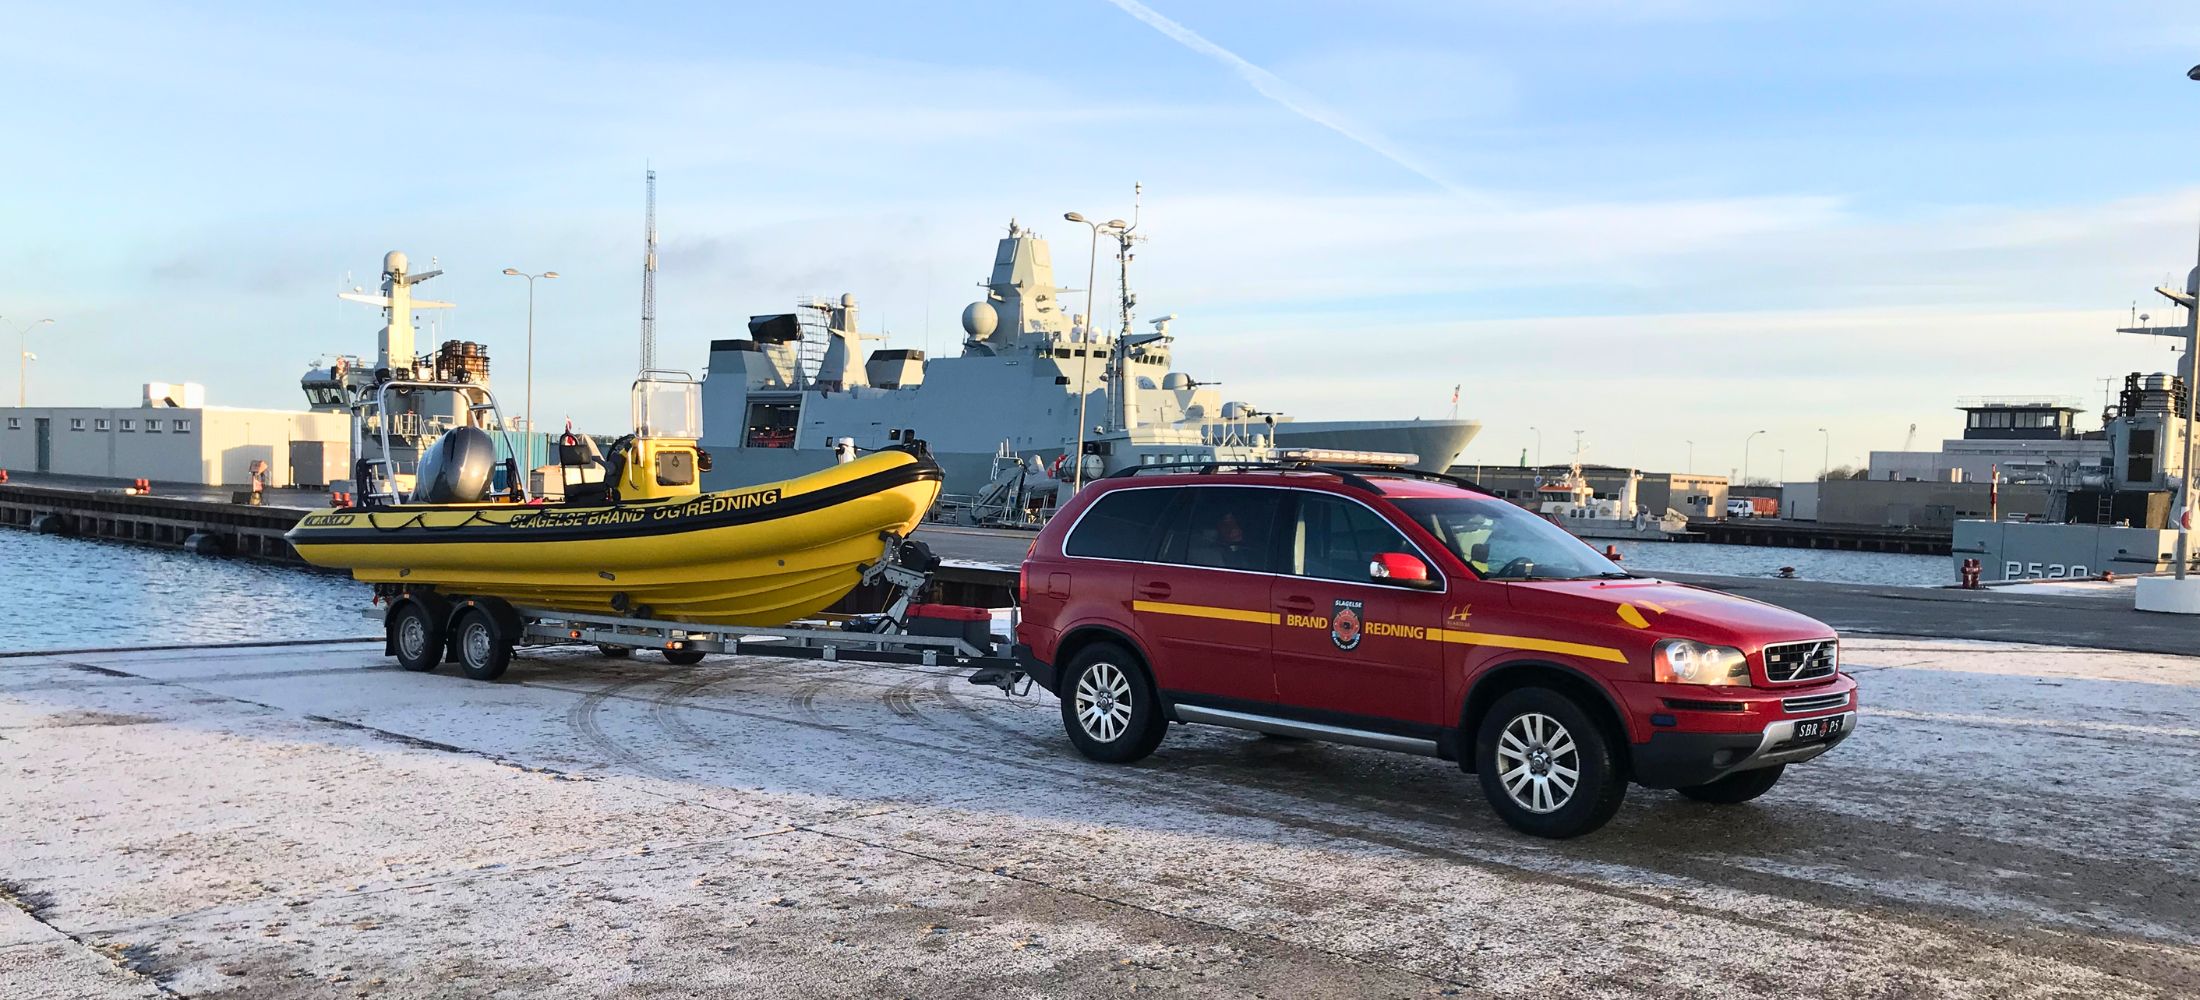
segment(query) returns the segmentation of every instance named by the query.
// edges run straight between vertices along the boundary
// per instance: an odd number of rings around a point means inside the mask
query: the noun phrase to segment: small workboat
[[[588,438],[566,433],[557,446],[564,488],[558,500],[530,495],[510,442],[491,432],[504,426],[485,385],[384,381],[355,405],[355,465],[359,504],[312,512],[285,536],[301,557],[313,565],[349,570],[356,579],[388,588],[500,599],[514,606],[712,624],[775,626],[820,612],[853,590],[867,567],[918,525],[940,493],[942,474],[919,442],[871,453],[792,480],[706,493],[698,485],[710,457],[700,449],[698,389],[692,378],[647,374],[635,384],[636,431],[601,451]],[[382,414],[396,412],[405,393],[446,392],[461,396],[468,423],[452,427],[423,452],[409,476],[385,449],[378,458],[363,444]]]

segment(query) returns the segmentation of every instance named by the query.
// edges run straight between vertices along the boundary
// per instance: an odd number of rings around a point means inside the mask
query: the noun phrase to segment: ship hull
[[[1424,471],[1443,472],[1450,468],[1481,429],[1481,423],[1469,420],[1406,421],[1290,421],[1275,425],[1275,445],[1280,448],[1304,447],[1412,453],[1420,458],[1412,467]]]
[[[1422,459],[1414,468],[1443,472],[1482,428],[1478,421],[1386,421],[1288,422],[1275,425],[1276,446],[1413,453]],[[829,449],[791,448],[732,448],[713,445],[714,471],[705,475],[705,488],[723,490],[779,481],[832,468],[837,458]],[[945,493],[966,495],[978,492],[993,478],[996,461],[995,452],[934,451],[933,456],[943,472]],[[1064,449],[1031,451],[1047,464]],[[1210,426],[1209,433],[1219,435],[1223,430]]]

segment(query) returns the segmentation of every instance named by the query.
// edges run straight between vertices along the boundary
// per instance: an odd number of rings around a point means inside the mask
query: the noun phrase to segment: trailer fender
[[[459,617],[467,610],[478,607],[487,612],[507,636],[517,639],[523,627],[523,622],[517,611],[507,601],[492,597],[464,597],[453,601],[443,614],[447,628],[455,625]]]
[[[391,598],[386,607],[383,618],[385,645],[384,656],[398,656],[394,637],[391,633],[391,627],[398,613],[407,606],[418,605],[426,608],[431,621],[441,620],[447,623],[448,617],[442,606],[445,602],[432,593],[404,593]]]

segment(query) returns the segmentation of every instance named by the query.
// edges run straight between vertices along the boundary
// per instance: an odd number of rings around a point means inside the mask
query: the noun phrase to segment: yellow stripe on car
[[[1264,624],[1280,624],[1280,614],[1209,606],[1147,601],[1133,601],[1132,606],[1133,611]]]
[[[1368,622],[1364,627],[1368,635],[1406,638],[1508,649],[1562,654],[1617,663],[1627,663],[1626,655],[1616,648],[1549,639],[1474,631],[1397,625],[1392,623]],[[1132,611],[1272,625],[1284,624],[1282,614],[1211,606],[1137,600],[1132,602]],[[1307,622],[1316,621],[1311,617],[1304,617]],[[1309,624],[1302,627],[1327,627]]]
[[[1626,655],[1616,648],[1539,638],[1445,629],[1436,637],[1445,642],[1501,648],[1565,654],[1618,663],[1627,663]]]

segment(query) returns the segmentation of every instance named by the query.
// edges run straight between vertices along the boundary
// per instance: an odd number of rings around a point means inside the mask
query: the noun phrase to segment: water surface
[[[195,556],[178,549],[156,548],[109,541],[33,534],[27,531],[0,528],[0,651],[67,649],[373,636],[380,626],[359,614],[371,601],[371,588],[346,576],[245,560]]]

